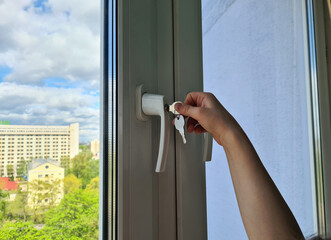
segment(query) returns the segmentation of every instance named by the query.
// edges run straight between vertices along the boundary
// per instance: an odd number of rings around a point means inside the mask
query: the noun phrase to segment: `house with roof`
[[[60,202],[63,197],[64,193],[63,188],[63,182],[65,171],[64,173],[64,168],[61,167],[59,162],[51,159],[33,159],[28,165],[28,180],[29,190],[28,204],[31,206],[47,206],[56,205]]]
[[[8,177],[0,177],[0,188],[3,190],[11,191],[12,190],[16,190],[18,186],[18,182],[16,181],[10,181],[10,178]]]
[[[18,182],[16,181],[10,181],[10,178],[6,177],[0,177],[0,187],[1,189],[9,192],[9,201],[13,201],[14,200],[16,196],[16,192],[12,190],[16,190],[18,187]]]

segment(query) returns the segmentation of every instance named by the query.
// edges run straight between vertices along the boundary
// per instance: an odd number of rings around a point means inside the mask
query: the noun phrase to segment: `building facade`
[[[94,160],[95,159],[99,159],[100,151],[100,144],[99,140],[95,139],[96,140],[91,141],[90,146],[90,151],[92,152]]]
[[[29,163],[28,168],[28,182],[29,186],[28,193],[28,205],[34,207],[49,205],[56,205],[60,202],[64,195],[64,186],[63,181],[65,173],[64,168],[60,167],[60,163],[58,161],[54,161],[50,159],[35,159]]]
[[[0,125],[0,155],[1,169],[0,167],[1,177],[9,177],[12,175],[16,177],[19,166],[25,162],[23,161],[28,161],[38,158],[50,158],[56,161],[60,162],[62,158],[69,158],[71,159],[79,153],[79,123],[74,123],[69,126],[46,126],[24,125],[12,125],[6,124]]]

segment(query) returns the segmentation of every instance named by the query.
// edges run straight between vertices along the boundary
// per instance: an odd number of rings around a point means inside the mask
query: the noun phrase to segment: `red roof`
[[[8,177],[0,177],[0,186],[2,190],[13,190],[17,189],[18,185],[17,181],[12,182],[11,180],[10,182]]]

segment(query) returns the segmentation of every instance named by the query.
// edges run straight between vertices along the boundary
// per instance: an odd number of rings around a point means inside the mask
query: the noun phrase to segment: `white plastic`
[[[175,104],[178,103],[183,103],[181,101],[177,101],[175,102],[169,106],[169,111],[173,113],[175,115],[181,114],[175,110]]]
[[[156,172],[164,172],[166,164],[169,142],[169,134],[170,126],[169,121],[170,123],[169,117],[167,113],[164,108],[165,102],[165,98],[163,95],[159,95],[146,93],[142,95],[141,103],[143,114],[150,116],[160,116],[161,123],[160,126],[160,139],[158,155],[156,168]]]
[[[144,85],[139,85],[136,89],[136,115],[137,119],[142,120],[140,121],[145,121],[149,120],[149,117],[144,114],[142,110],[142,95],[146,93],[146,88],[145,90]]]

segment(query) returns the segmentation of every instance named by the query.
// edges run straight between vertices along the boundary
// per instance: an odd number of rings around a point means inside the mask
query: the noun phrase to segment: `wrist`
[[[216,137],[217,137],[216,141],[225,148],[229,149],[230,148],[233,146],[234,146],[240,141],[245,138],[246,135],[245,134],[241,127],[240,127],[238,123],[236,123],[226,127],[220,128],[218,128],[219,130]]]

